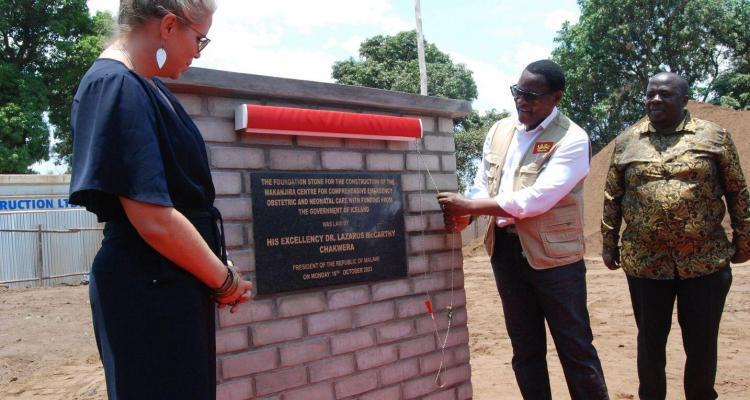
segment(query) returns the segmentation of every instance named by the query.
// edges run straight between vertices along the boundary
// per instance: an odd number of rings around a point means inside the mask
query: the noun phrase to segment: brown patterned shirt
[[[604,254],[617,255],[621,220],[626,222],[620,249],[620,265],[629,276],[654,279],[693,278],[709,274],[727,266],[734,253],[747,254],[750,250],[750,201],[736,148],[729,133],[715,123],[693,118],[687,112],[684,121],[672,132],[656,132],[646,117],[622,132],[615,140],[615,147],[605,186],[603,216],[601,226]],[[731,244],[721,224],[725,211],[723,196],[726,200],[733,232]]]

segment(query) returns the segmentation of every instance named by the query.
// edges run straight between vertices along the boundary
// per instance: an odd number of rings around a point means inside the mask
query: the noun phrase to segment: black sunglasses
[[[524,90],[519,88],[518,85],[513,85],[509,88],[514,99],[521,97],[528,102],[532,102],[536,101],[542,97],[553,93],[554,92],[544,93],[537,93],[529,91]]]

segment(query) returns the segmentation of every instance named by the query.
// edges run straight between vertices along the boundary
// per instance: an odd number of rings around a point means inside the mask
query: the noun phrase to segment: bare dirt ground
[[[506,334],[500,302],[487,256],[465,257],[464,263],[470,336],[472,381],[475,400],[521,399],[511,366],[511,346]],[[609,271],[599,260],[587,260],[588,304],[595,344],[601,359],[610,395],[613,400],[637,399],[636,343],[636,331],[625,278],[622,271]],[[747,329],[750,319],[750,265],[733,266],[733,284],[725,307],[720,330],[718,371],[716,389],[722,400],[750,398],[750,335]],[[675,314],[667,351],[668,399],[685,399],[682,388],[682,375],[685,358],[682,348],[680,329]],[[563,373],[551,338],[548,333],[548,361],[553,399],[569,399]]]
[[[107,398],[103,374],[93,334],[87,286],[60,286],[51,288],[17,289],[0,289],[0,399],[34,399],[44,400],[61,399],[90,400]]]
[[[67,287],[61,286],[56,288],[0,290],[0,399],[59,399],[92,400],[106,398],[106,391],[91,326],[86,286]],[[487,256],[467,254],[464,264],[468,305],[472,374],[474,398],[478,400],[519,399],[520,395],[517,389],[510,364],[511,352],[503,321],[502,312]],[[637,399],[635,329],[624,276],[621,271],[611,272],[596,260],[588,260],[589,305],[596,345],[602,359],[611,399]],[[734,279],[721,325],[717,390],[722,400],[750,399],[750,329],[750,265],[739,265],[733,269]],[[675,320],[668,347],[668,399],[684,398],[681,387],[684,356],[682,351],[679,327]],[[569,399],[559,362],[550,338],[548,359],[554,399]]]

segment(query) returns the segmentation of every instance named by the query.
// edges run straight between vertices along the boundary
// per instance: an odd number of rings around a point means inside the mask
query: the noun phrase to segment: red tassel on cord
[[[425,301],[424,299],[424,303],[429,314],[432,315],[433,313],[431,300],[430,299],[426,299]]]

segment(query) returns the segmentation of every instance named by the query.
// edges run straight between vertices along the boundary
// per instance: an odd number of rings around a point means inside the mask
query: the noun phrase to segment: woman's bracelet
[[[227,274],[224,281],[220,287],[212,290],[216,291],[224,291],[231,285],[232,275],[231,271],[227,265]]]
[[[217,298],[225,296],[235,291],[239,284],[239,278],[234,270],[227,266],[227,276],[224,281],[222,285],[218,288],[213,290],[213,296]]]

